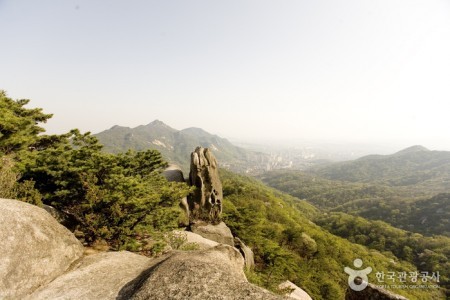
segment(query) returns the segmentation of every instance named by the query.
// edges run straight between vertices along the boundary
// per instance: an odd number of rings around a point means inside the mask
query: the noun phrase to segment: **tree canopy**
[[[32,146],[38,141],[40,133],[44,132],[44,129],[37,124],[44,123],[53,116],[52,115],[43,113],[42,108],[35,108],[33,109],[24,107],[31,101],[27,99],[14,100],[8,97],[5,91],[0,90],[0,154],[6,155],[18,152]]]
[[[43,113],[41,109],[31,109],[23,107],[30,102],[26,100],[11,100],[3,90],[0,94],[0,146],[1,166],[0,187],[5,187],[0,193],[2,197],[17,198],[36,204],[42,203],[53,206],[75,220],[77,230],[88,244],[101,240],[107,241],[112,248],[119,249],[125,247],[141,232],[149,233],[176,227],[180,212],[177,208],[177,201],[187,195],[191,190],[183,183],[169,183],[160,173],[167,165],[159,152],[152,150],[137,152],[131,151],[119,154],[110,154],[103,152],[98,140],[89,133],[81,133],[76,129],[61,135],[43,135],[44,130],[39,124],[47,121],[52,115]]]

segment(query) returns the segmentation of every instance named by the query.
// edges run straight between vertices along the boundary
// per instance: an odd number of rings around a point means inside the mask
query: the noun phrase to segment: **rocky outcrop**
[[[303,300],[312,300],[312,298],[302,289],[290,281],[287,280],[279,285],[279,289],[284,290],[288,290],[288,293],[285,295],[292,299]]]
[[[189,231],[174,230],[173,233],[179,235],[185,235],[186,239],[186,240],[183,245],[192,244],[196,244],[200,250],[204,250],[218,245],[220,244],[216,242],[205,238],[199,235]]]
[[[218,243],[229,245],[234,247],[235,243],[234,242],[234,238],[229,227],[227,227],[225,223],[221,221],[218,225],[209,224],[202,222],[198,222],[191,225],[191,231],[207,239],[214,241]]]
[[[158,258],[150,258],[128,252],[103,252],[82,256],[84,249],[72,233],[61,225],[43,209],[20,201],[0,199],[0,223],[5,225],[0,230],[1,245],[0,268],[0,299],[24,299],[28,300],[53,299],[191,299],[283,299],[278,296],[247,282],[243,269],[245,260],[236,248],[205,239],[191,232],[180,232],[187,235],[186,242],[199,244],[201,250],[189,251],[173,251]]]
[[[190,168],[189,181],[191,185],[197,187],[193,194],[188,198],[189,208],[191,215],[191,221],[202,220],[214,223],[220,220],[220,215],[222,211],[222,202],[223,198],[222,185],[219,176],[219,169],[216,159],[212,153],[208,148],[197,147],[194,152],[191,153],[191,164]]]
[[[407,300],[407,298],[390,292],[384,289],[369,283],[365,289],[361,291],[355,291],[349,288],[348,288],[346,293],[345,300]]]
[[[235,237],[234,240],[234,244],[236,248],[240,251],[244,258],[245,263],[245,267],[248,271],[249,270],[253,269],[255,265],[254,258],[254,254],[252,250],[246,245],[237,237]]]
[[[172,299],[176,300],[195,299],[203,300],[216,299],[240,299],[244,300],[263,299],[282,299],[282,298],[252,284],[248,283],[243,272],[243,258],[235,248],[225,245],[219,245],[204,251],[182,252],[175,252],[165,257],[162,261],[145,271],[136,279],[123,288],[119,295],[118,299],[133,299],[137,300],[144,299]]]
[[[128,252],[106,252],[87,256],[77,263],[71,271],[59,277],[47,285],[42,287],[23,299],[28,300],[53,299],[156,299],[264,299],[282,299],[263,289],[248,283],[243,272],[243,259],[237,250],[227,245],[217,245],[205,250],[188,252],[174,251],[157,259],[153,259]]]
[[[52,299],[116,299],[123,287],[157,262],[156,260],[143,256],[124,251],[122,252],[105,252],[87,256],[77,263],[71,271],[59,277],[47,285],[39,289],[24,299],[29,300]]]
[[[45,210],[33,205],[19,201],[13,200],[0,199],[0,248],[0,299],[18,299],[31,292],[37,288],[50,282],[68,270],[71,265],[83,255],[83,248],[81,244],[70,231],[60,224]]]
[[[180,200],[180,206],[184,211],[188,220],[185,225],[187,226],[200,220],[209,222],[215,224],[219,222],[222,209],[222,203],[223,195],[221,182],[219,176],[219,171],[217,162],[211,151],[207,148],[198,147],[191,154],[191,160],[189,178],[188,184],[196,187],[193,193],[187,197]],[[175,165],[171,165],[161,173],[168,181],[179,182],[186,182],[181,168]]]

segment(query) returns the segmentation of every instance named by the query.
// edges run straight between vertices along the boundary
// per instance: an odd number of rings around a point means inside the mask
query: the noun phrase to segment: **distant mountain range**
[[[413,146],[390,155],[370,155],[351,161],[336,163],[324,166],[313,168],[312,172],[326,179],[355,182],[380,183],[391,186],[409,186],[418,185],[422,188],[435,189],[434,192],[450,192],[450,151],[431,151],[422,146]]]
[[[235,171],[243,173],[250,173],[266,169],[271,157],[267,154],[251,151],[235,146],[225,139],[213,134],[211,134],[200,128],[193,127],[180,130],[172,128],[161,121],[156,120],[146,125],[142,125],[134,128],[116,126],[95,135],[104,146],[105,150],[112,153],[124,152],[130,149],[139,151],[140,150],[152,149],[160,151],[167,160],[180,166],[186,171],[189,170],[190,154],[197,146],[208,147],[213,151],[219,162],[220,166]]]
[[[260,176],[261,180],[270,186],[290,194],[301,199],[305,199],[322,210],[347,213],[374,220],[382,220],[400,228],[429,235],[436,234],[450,236],[450,151],[431,151],[422,146],[413,146],[390,155],[370,155],[351,161],[334,163],[322,166],[317,166],[303,172],[292,170],[278,170],[265,173]]]

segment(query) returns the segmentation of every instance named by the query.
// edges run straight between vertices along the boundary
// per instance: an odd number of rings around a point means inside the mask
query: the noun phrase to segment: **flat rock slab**
[[[216,225],[208,224],[201,222],[191,225],[191,231],[207,239],[214,241],[218,243],[234,246],[234,238],[229,228],[224,222],[220,222],[220,223]]]
[[[116,299],[125,285],[140,275],[145,270],[152,266],[157,260],[125,251],[119,252],[105,252],[87,256],[82,259],[74,268],[73,270],[59,277],[49,284],[41,288],[24,299],[32,300],[49,299]]]
[[[312,300],[312,298],[302,289],[290,281],[287,280],[279,285],[280,290],[281,289],[285,289],[287,288],[292,289],[292,292],[287,296],[293,299],[300,300]]]
[[[0,299],[20,299],[39,287],[48,283],[68,270],[71,265],[82,256],[84,250],[82,245],[70,231],[56,221],[48,212],[38,207],[21,201],[4,199],[0,199]]]
[[[189,231],[173,230],[174,234],[181,235],[185,235],[186,237],[186,241],[184,245],[188,244],[189,243],[194,243],[199,246],[199,250],[204,250],[218,245],[220,244],[216,242],[205,238],[199,235]]]

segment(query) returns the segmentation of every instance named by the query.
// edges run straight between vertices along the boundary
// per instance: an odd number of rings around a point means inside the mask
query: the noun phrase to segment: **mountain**
[[[327,179],[300,171],[292,170],[274,170],[263,174],[257,177],[267,185],[289,194],[300,199],[304,199],[318,208],[322,210],[327,211],[354,201],[359,200],[367,201],[373,199],[383,199],[396,197],[400,192],[390,187],[378,184],[363,183],[355,182],[347,182]]]
[[[382,220],[396,227],[430,236],[436,234],[450,236],[450,214],[448,209],[450,204],[450,152],[444,151],[431,151],[421,146],[413,146],[390,155],[369,155],[356,160],[339,163],[313,168],[307,172],[280,170],[268,172],[259,176],[266,184],[299,198],[304,199],[326,212],[342,212],[374,220]]]
[[[417,232],[427,236],[440,235],[450,237],[450,193],[441,193],[430,198],[426,198],[415,201],[405,198],[385,198],[359,199],[354,201],[350,201],[333,209],[333,211],[349,213],[373,220],[382,220],[398,228],[404,229],[413,232]]]
[[[381,183],[390,186],[413,186],[421,190],[428,190],[436,194],[440,192],[450,192],[450,151],[431,151],[422,146],[413,146],[390,155],[371,155],[363,157],[353,161],[337,163],[312,169],[312,173],[328,179],[354,182]]]
[[[105,151],[113,153],[124,152],[130,149],[139,151],[140,150],[152,149],[160,151],[167,160],[181,166],[184,171],[187,171],[189,167],[190,153],[198,146],[210,148],[221,163],[221,167],[233,170],[233,171],[251,173],[256,171],[265,169],[270,158],[267,154],[247,150],[233,145],[228,140],[207,132],[202,129],[193,127],[181,130],[177,130],[167,125],[161,121],[156,120],[146,125],[142,125],[134,128],[116,126],[95,135],[104,146]]]
[[[415,153],[420,152],[430,152],[430,150],[423,146],[419,145],[415,145],[410,147],[409,147],[399,151],[393,154],[394,155],[399,156],[407,154]]]

